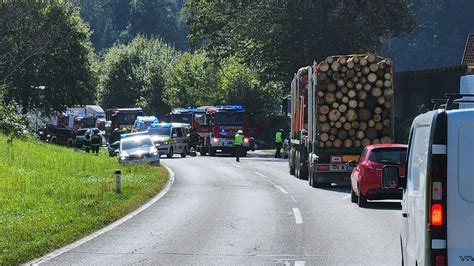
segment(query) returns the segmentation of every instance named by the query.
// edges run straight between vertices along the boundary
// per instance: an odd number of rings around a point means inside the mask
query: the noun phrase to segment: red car
[[[351,176],[351,200],[354,204],[357,202],[360,207],[365,207],[367,204],[367,200],[394,199],[401,199],[403,191],[401,190],[383,190],[381,184],[382,170],[385,165],[398,165],[400,175],[404,175],[406,164],[407,145],[401,144],[377,144],[366,146],[361,155],[358,162],[353,162],[354,167]]]

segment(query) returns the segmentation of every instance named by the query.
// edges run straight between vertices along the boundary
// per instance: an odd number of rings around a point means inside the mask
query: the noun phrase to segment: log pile
[[[359,148],[370,144],[391,143],[392,104],[394,91],[392,85],[392,76],[391,72],[392,60],[376,56],[375,54],[361,54],[363,55],[339,56],[331,56],[313,67],[317,68],[318,78],[315,94],[317,105],[317,115],[318,141],[319,147],[332,147]]]

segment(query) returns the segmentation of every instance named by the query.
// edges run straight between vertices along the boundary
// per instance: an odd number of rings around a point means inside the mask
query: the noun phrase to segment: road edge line
[[[105,233],[113,229],[126,222],[146,209],[155,203],[163,197],[171,188],[175,180],[175,174],[167,165],[161,164],[169,173],[169,177],[166,186],[155,196],[147,202],[125,216],[95,232],[92,233],[68,245],[61,248],[55,250],[41,257],[25,263],[21,265],[39,265],[49,261],[84,244]]]

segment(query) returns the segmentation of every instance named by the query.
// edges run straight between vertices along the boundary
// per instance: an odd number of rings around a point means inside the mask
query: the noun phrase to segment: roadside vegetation
[[[116,158],[108,158],[105,153],[98,156],[77,152],[70,149],[30,140],[17,140],[12,144],[7,144],[7,137],[0,134],[0,265],[16,264],[27,261],[70,243],[109,224],[139,206],[153,196],[167,183],[167,171],[162,167],[154,167],[142,165],[126,166],[119,165]],[[122,170],[122,194],[115,194],[115,177],[114,172],[117,168]]]

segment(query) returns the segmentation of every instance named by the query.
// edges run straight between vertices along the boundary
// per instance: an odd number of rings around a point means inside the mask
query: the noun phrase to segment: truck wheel
[[[291,164],[289,166],[289,174],[291,175],[295,175],[295,166]]]
[[[216,150],[212,148],[210,148],[210,153],[209,151],[210,155],[211,156],[213,157],[216,156]]]
[[[182,154],[181,152],[181,157],[184,158],[187,156],[187,147],[184,147]]]
[[[52,137],[50,141],[51,141],[52,144],[57,144],[57,138],[56,137]]]
[[[359,188],[358,204],[359,207],[363,208],[367,207],[368,202],[367,201],[367,197],[363,195],[360,191],[360,190]]]
[[[206,156],[207,155],[207,151],[203,148],[201,149],[200,150],[200,155],[202,156]]]
[[[167,155],[167,158],[172,158],[174,154],[173,148],[171,146],[170,149]]]
[[[351,201],[352,203],[356,203],[358,202],[358,198],[353,189],[351,189]]]

